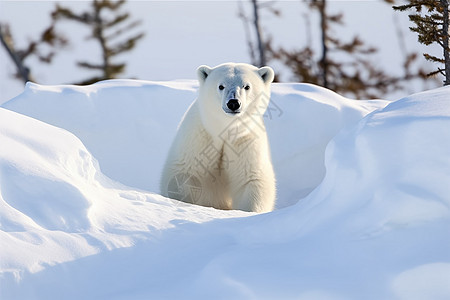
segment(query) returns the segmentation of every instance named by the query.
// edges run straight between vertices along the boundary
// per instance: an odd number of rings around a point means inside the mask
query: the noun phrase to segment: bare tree
[[[252,0],[253,10],[253,14],[254,18],[253,19],[255,31],[257,39],[258,50],[259,56],[259,67],[265,66],[266,64],[266,57],[265,48],[262,36],[262,33],[260,25],[259,11],[258,4],[257,0]]]
[[[26,64],[27,58],[34,56],[44,63],[51,63],[57,48],[63,47],[67,44],[67,40],[63,37],[55,32],[54,23],[53,23],[43,31],[38,39],[29,41],[26,47],[20,49],[16,47],[14,39],[8,24],[0,24],[0,41],[2,45],[15,65],[17,70],[14,76],[24,82],[27,82],[31,80],[35,81],[36,80],[31,74],[30,68]],[[45,50],[42,48],[48,48]],[[50,47],[43,47],[48,46]]]
[[[268,42],[263,35],[263,31],[261,27],[261,22],[260,9],[267,9],[273,14],[278,16],[280,13],[279,11],[273,8],[273,1],[263,2],[255,0],[251,0],[252,17],[248,17],[245,13],[245,11],[241,1],[237,3],[239,3],[239,10],[238,14],[239,18],[243,21],[249,52],[250,57],[253,64],[261,67],[267,65],[267,51],[266,47]],[[250,24],[252,25],[256,41],[256,44],[252,39],[250,31]]]
[[[301,49],[287,50],[283,47],[275,48],[269,42],[266,46],[271,59],[282,61],[292,72],[297,80],[323,86],[342,94],[351,95],[357,98],[377,98],[384,94],[402,88],[401,83],[407,80],[423,77],[424,72],[420,70],[413,72],[411,66],[415,59],[416,55],[408,55],[404,64],[405,75],[397,76],[389,75],[373,62],[373,56],[378,50],[374,47],[366,46],[362,39],[356,36],[346,42],[336,37],[332,32],[334,25],[344,25],[342,14],[330,14],[327,10],[327,0],[310,0],[307,5],[311,10],[317,12],[320,20],[319,24],[321,47],[320,52],[310,47],[311,43]]]

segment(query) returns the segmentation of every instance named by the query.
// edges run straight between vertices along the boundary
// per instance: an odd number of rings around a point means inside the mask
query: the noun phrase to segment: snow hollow
[[[159,177],[165,157],[182,116],[196,96],[197,83],[193,81],[154,82],[130,80],[110,80],[87,86],[42,86],[29,83],[22,94],[0,107],[0,299],[450,299],[450,88],[446,87],[417,94],[392,102],[381,100],[364,101],[347,99],[328,90],[309,84],[273,84],[272,101],[264,117],[270,142],[278,189],[277,211],[266,214],[224,211],[181,203],[158,195]]]

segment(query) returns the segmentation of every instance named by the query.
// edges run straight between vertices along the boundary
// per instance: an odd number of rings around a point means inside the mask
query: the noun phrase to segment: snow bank
[[[16,283],[20,282],[26,285],[26,274],[34,274],[55,265],[96,254],[103,251],[132,246],[142,239],[156,238],[162,230],[175,227],[178,223],[201,222],[226,217],[248,215],[241,212],[218,211],[208,208],[190,206],[153,194],[130,190],[102,175],[96,161],[76,136],[64,130],[0,107],[0,259],[1,296],[8,298],[33,298],[34,288],[29,291]],[[13,286],[22,291],[16,295]],[[47,291],[51,299],[53,291]]]
[[[160,173],[178,124],[187,108],[196,97],[197,81],[153,82],[129,80],[110,80],[86,87],[64,86],[41,86],[29,83],[22,94],[2,106],[6,108],[70,131],[80,139],[99,162],[102,172],[111,178],[129,186],[158,193]],[[271,144],[273,160],[278,181],[278,207],[284,207],[293,203],[304,197],[320,183],[325,173],[324,162],[324,153],[326,145],[341,128],[354,124],[371,111],[385,106],[388,101],[356,101],[347,99],[325,89],[313,85],[303,84],[273,84],[272,102],[265,116],[266,125]]]
[[[273,84],[273,101],[265,117],[278,181],[279,197],[278,211],[259,215],[235,211],[222,211],[180,203],[157,195],[159,172],[180,118],[195,96],[196,85],[193,81],[165,82],[121,81],[105,81],[88,87],[28,85],[24,93],[4,105],[0,112],[0,296],[4,299],[213,299],[446,299],[450,297],[450,129],[450,88],[443,88],[418,94],[390,103],[386,101],[353,101],[313,85],[297,84]]]

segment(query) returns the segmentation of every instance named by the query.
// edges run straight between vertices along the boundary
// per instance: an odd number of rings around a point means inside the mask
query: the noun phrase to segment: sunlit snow
[[[196,81],[155,82],[128,80],[111,80],[84,87],[27,85],[23,93],[0,107],[0,299],[450,299],[450,88],[446,87],[417,94],[392,102],[381,100],[362,101],[348,99],[314,85],[281,83],[273,84],[272,102],[264,117],[270,141],[278,191],[277,210],[266,214],[224,211],[182,203],[158,195],[159,177],[165,157],[182,115],[196,96]]]

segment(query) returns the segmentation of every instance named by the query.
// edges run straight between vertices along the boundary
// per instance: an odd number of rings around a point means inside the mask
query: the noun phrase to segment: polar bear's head
[[[269,67],[258,68],[248,64],[244,64],[226,63],[213,68],[206,66],[201,66],[197,69],[197,73],[200,85],[199,93],[200,111],[204,114],[213,115],[219,123],[220,120],[232,118],[237,116],[242,117],[246,114],[262,114],[266,110],[270,96],[270,85],[274,78],[274,71]]]

